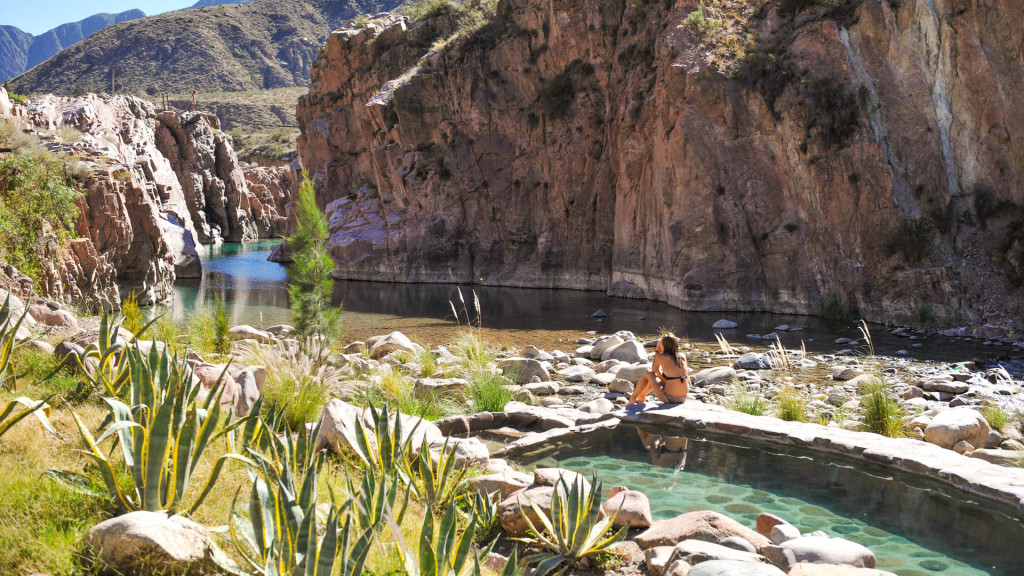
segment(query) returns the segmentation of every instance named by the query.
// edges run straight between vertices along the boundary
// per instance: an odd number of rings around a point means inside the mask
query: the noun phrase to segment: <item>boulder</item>
[[[881,570],[842,565],[806,563],[797,563],[789,568],[788,576],[897,576],[894,573]]]
[[[79,325],[75,316],[66,310],[52,308],[46,304],[32,304],[29,313],[40,325],[56,328],[63,330],[75,332],[79,331]]]
[[[436,395],[458,395],[463,394],[469,385],[468,381],[458,378],[424,378],[415,380],[414,391],[414,396],[418,398],[429,398]]]
[[[519,384],[525,384],[531,382],[535,376],[543,382],[550,381],[551,379],[549,372],[541,362],[530,358],[509,358],[499,362],[498,367],[502,369],[504,375]]]
[[[607,414],[615,410],[615,404],[609,400],[604,398],[600,398],[584,403],[577,408],[582,412],[593,414]]]
[[[630,395],[634,390],[634,384],[625,379],[616,378],[608,387],[609,392]]]
[[[1021,467],[1024,463],[1024,452],[1015,450],[999,449],[978,449],[973,451],[968,456],[984,460],[997,465],[1014,468]]]
[[[694,387],[703,387],[717,385],[729,385],[735,382],[737,377],[735,369],[731,367],[715,367],[701,370],[691,375],[691,380]]]
[[[320,450],[325,448],[338,453],[343,446],[349,445],[342,432],[343,428],[355,432],[356,422],[361,421],[364,426],[372,426],[372,419],[369,412],[338,399],[333,399],[324,406],[320,422],[321,428],[317,443],[316,449]]]
[[[649,499],[642,492],[624,489],[615,493],[601,505],[601,510],[606,517],[613,517],[613,523],[615,527],[629,526],[633,528],[645,528],[650,526],[653,521]]]
[[[96,553],[101,563],[118,574],[143,576],[153,574],[216,574],[213,560],[214,546],[209,534],[202,526],[183,517],[159,512],[137,511],[128,513],[100,523],[90,529],[87,538],[88,544]]]
[[[746,370],[770,370],[772,367],[771,363],[768,357],[764,354],[754,352],[750,352],[741,356],[734,365],[734,368]]]
[[[605,351],[608,350],[625,342],[624,339],[616,335],[599,338],[594,344],[589,354],[589,358],[593,360],[601,360]]]
[[[589,382],[595,375],[594,369],[584,366],[571,366],[558,372],[558,374],[564,377],[569,382]]]
[[[635,386],[639,381],[643,374],[650,370],[650,366],[643,364],[634,364],[622,366],[614,372],[617,378],[624,380]]]
[[[746,540],[752,544],[759,550],[763,547],[772,544],[768,539],[725,515],[711,511],[697,511],[680,515],[670,519],[655,521],[649,529],[636,537],[636,542],[644,549],[660,546],[673,545],[688,539],[699,539],[714,543],[718,543],[728,537],[737,536]]]
[[[558,382],[550,381],[546,381],[544,382],[536,382],[523,385],[522,390],[524,390],[535,396],[548,396],[558,394],[561,388]]]
[[[229,328],[229,334],[236,340],[241,340],[250,339],[265,343],[272,342],[273,340],[273,335],[268,332],[257,329],[249,325],[240,325]]]
[[[667,567],[674,550],[674,546],[660,546],[649,549],[645,551],[645,564],[649,573],[653,576],[664,576]]]
[[[609,386],[618,378],[614,373],[598,373],[592,378],[592,382],[598,385],[603,386]],[[600,366],[598,366],[595,370],[599,372]]]
[[[379,359],[392,353],[399,350],[411,353],[418,353],[422,348],[418,345],[414,343],[406,336],[399,331],[395,331],[386,335],[371,338],[366,341],[366,345],[372,358]]]
[[[226,372],[224,365],[200,364],[193,368],[193,375],[198,380],[202,387],[197,396],[199,402],[204,402],[207,398],[219,379],[222,378],[221,386],[219,392],[221,409],[226,411],[235,409],[239,394],[239,387],[234,378]]]
[[[746,552],[753,553],[757,552],[756,548],[749,542],[742,538],[733,536],[724,539],[719,543],[723,546]]]
[[[784,542],[798,538],[801,536],[799,529],[788,523],[783,523],[777,525],[772,528],[770,537],[773,543],[777,545],[781,545]]]
[[[540,520],[530,503],[535,504],[542,514],[550,517],[552,499],[554,495],[555,488],[551,486],[534,485],[525,489],[517,491],[501,502],[498,507],[499,520],[503,529],[511,536],[521,536],[526,534],[529,526],[524,514],[534,526],[539,528]]]
[[[54,346],[44,341],[35,339],[27,340],[22,345],[23,349],[28,350],[34,350],[43,354],[50,355],[54,355],[56,350]]]
[[[966,407],[959,407],[946,410],[934,416],[925,429],[925,440],[951,450],[960,441],[966,441],[975,447],[986,445],[990,429],[989,425],[979,411]]]
[[[591,485],[587,478],[581,474],[570,470],[558,468],[539,468],[534,471],[534,484],[540,486],[549,486],[554,487],[558,483],[559,479],[563,479],[570,489],[574,483],[580,483],[585,491],[591,490]]]
[[[237,373],[234,378],[238,388],[238,394],[235,401],[235,414],[239,417],[245,417],[250,413],[253,406],[259,398],[262,392],[262,388],[258,382],[254,372],[248,369]]]
[[[803,536],[780,544],[783,550],[788,552],[782,556],[784,564],[790,562],[794,564],[800,562],[827,564],[843,564],[865,568],[875,568],[875,556],[870,550],[859,544],[840,538],[834,538],[810,536]],[[789,565],[779,566],[788,571]]]
[[[669,565],[676,561],[681,560],[693,566],[713,560],[730,560],[749,563],[769,563],[768,559],[755,553],[737,550],[718,544],[696,539],[688,539],[676,544]]]
[[[454,451],[457,467],[462,468],[474,465],[485,466],[490,456],[487,446],[477,438],[438,437],[433,435],[431,430],[426,426],[430,422],[424,421],[415,433],[427,435],[431,453],[439,455],[444,450]]]
[[[730,560],[710,560],[694,566],[689,572],[687,576],[786,576],[785,572],[769,564]]]
[[[771,531],[774,526],[781,524],[789,524],[786,521],[779,517],[769,513],[761,513],[756,520],[756,529],[758,533],[767,538],[771,538]]]
[[[482,495],[497,493],[503,501],[516,492],[532,485],[534,476],[507,468],[502,472],[475,477],[468,480],[470,489]]]
[[[738,324],[734,322],[725,319],[721,319],[713,324],[712,328],[717,329],[734,329],[738,327]]]
[[[601,361],[613,360],[617,360],[630,363],[647,362],[647,353],[643,346],[638,342],[630,340],[606,349],[602,352]]]

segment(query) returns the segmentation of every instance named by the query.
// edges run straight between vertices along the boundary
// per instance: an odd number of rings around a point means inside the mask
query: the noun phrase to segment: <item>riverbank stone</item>
[[[606,351],[619,345],[625,342],[624,339],[616,335],[609,336],[603,336],[595,341],[588,357],[593,360],[601,360],[603,355]]]
[[[641,492],[622,487],[612,488],[610,498],[601,505],[601,510],[606,517],[612,517],[614,527],[630,526],[632,528],[644,528],[649,527],[653,521],[649,499]]]
[[[990,428],[987,422],[979,411],[966,407],[956,407],[944,411],[934,416],[924,431],[926,441],[951,450],[958,442],[965,441],[976,447],[982,447],[987,444]]]
[[[731,367],[714,367],[701,370],[693,374],[691,378],[694,387],[705,387],[717,385],[727,385],[735,383],[737,379],[737,372]]]
[[[213,558],[215,548],[207,530],[200,525],[183,517],[160,512],[136,511],[100,523],[89,530],[87,537],[88,544],[97,554],[100,561],[118,574],[143,576],[153,574],[215,574]]]
[[[807,535],[784,542],[780,545],[784,552],[781,559],[780,568],[788,571],[792,565],[801,562],[821,564],[842,564],[865,568],[874,568],[876,563],[875,555],[867,548],[854,542],[840,538],[832,538]]]
[[[755,553],[746,552],[698,539],[689,539],[679,543],[674,547],[673,554],[669,562],[669,567],[676,561],[681,560],[693,566],[706,562],[716,560],[730,560],[747,563],[760,563],[769,564],[768,559]]]
[[[233,339],[238,340],[252,339],[264,343],[268,343],[273,341],[273,335],[265,331],[257,329],[249,325],[240,325],[229,328],[229,333]]]
[[[366,342],[366,346],[369,351],[371,358],[378,359],[399,350],[415,354],[421,351],[422,347],[414,343],[405,335],[397,330],[386,335],[371,337]]]
[[[470,489],[483,496],[496,493],[504,500],[517,491],[525,489],[534,483],[532,475],[510,469],[506,469],[502,472],[475,477],[468,480]]]
[[[643,346],[638,342],[630,340],[607,349],[601,354],[601,361],[614,360],[631,363],[643,362],[647,362],[647,354]]]
[[[702,539],[716,544],[729,537],[737,536],[750,542],[757,550],[772,544],[768,539],[727,516],[713,511],[698,511],[682,514],[670,519],[655,521],[648,530],[637,536],[635,540],[644,550],[657,546],[673,545],[688,539]]]
[[[551,380],[550,374],[545,366],[539,361],[529,358],[518,357],[506,359],[499,362],[498,367],[502,370],[504,375],[518,384],[526,384],[531,382],[534,378],[538,378],[542,382],[547,382]]]
[[[785,572],[769,564],[730,560],[711,560],[699,564],[690,569],[688,576],[786,576]]]
[[[882,570],[841,565],[804,563],[798,563],[790,568],[787,576],[898,576],[891,572]]]

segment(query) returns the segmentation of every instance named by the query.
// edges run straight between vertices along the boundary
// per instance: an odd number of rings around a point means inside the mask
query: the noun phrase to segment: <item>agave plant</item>
[[[77,363],[88,382],[95,388],[102,389],[110,396],[116,398],[121,397],[125,387],[130,381],[130,364],[122,353],[127,347],[125,343],[118,340],[118,335],[120,331],[120,323],[109,317],[106,311],[102,311],[101,316],[98,341],[86,347],[83,355],[75,357]]]
[[[339,573],[344,576],[360,575],[374,537],[374,526],[360,529],[358,519],[346,508],[340,508],[332,501],[322,539],[318,539],[317,510],[317,481],[325,455],[313,451],[319,432],[318,426],[308,434],[301,432],[296,442],[288,434],[284,440],[271,433],[269,457],[249,449],[259,471],[251,471],[253,480],[249,501],[247,518],[237,512],[237,493],[233,504],[229,527],[232,540],[240,556],[255,573],[267,576],[279,575],[329,576]],[[273,425],[263,421],[262,428],[270,431]],[[271,410],[271,415],[281,416],[282,411]]]
[[[472,548],[476,524],[475,514],[470,516],[469,524],[462,533],[458,534],[456,510],[453,505],[447,509],[442,517],[439,525],[435,525],[434,515],[428,512],[425,516],[416,561],[408,556],[406,560],[406,573],[421,576],[462,576],[471,574],[476,576],[481,573],[478,558],[486,556],[490,551],[491,545],[474,555]]]
[[[17,423],[30,415],[36,416],[47,431],[54,435],[58,435],[56,431],[49,422],[48,417],[50,412],[50,408],[46,400],[36,401],[23,397],[19,397],[4,405],[0,404],[3,408],[0,411],[0,438],[6,433]],[[14,412],[18,404],[24,405],[25,409],[17,413]]]
[[[27,305],[19,317],[14,318],[11,302],[11,296],[9,292],[0,310],[0,388],[7,380],[14,376],[9,374],[12,363],[14,351],[25,342],[18,340],[16,336],[28,312]]]
[[[357,419],[353,430],[344,425],[341,431],[348,444],[367,468],[368,472],[380,476],[396,475],[407,484],[411,481],[409,472],[411,439],[419,423],[407,435],[403,434],[402,420],[400,416],[396,417],[393,422],[389,417],[388,406],[386,402],[379,412],[372,404],[368,408],[373,424],[372,430],[368,430],[361,420]]]
[[[551,520],[531,501],[534,514],[541,521],[539,531],[526,511],[520,510],[528,526],[528,536],[519,540],[544,549],[541,553],[533,554],[525,559],[528,564],[536,564],[534,576],[561,575],[572,567],[588,567],[591,558],[609,553],[612,546],[626,536],[626,527],[607,535],[614,518],[603,517],[600,508],[601,483],[594,479],[594,489],[588,489],[580,478],[570,487],[564,478],[560,478],[552,496]]]
[[[191,370],[175,356],[154,346],[147,357],[135,346],[124,351],[131,385],[132,407],[112,397],[103,398],[110,410],[106,428],[96,440],[76,413],[72,413],[90,456],[96,464],[110,495],[122,509],[176,512],[180,509],[194,472],[201,458],[213,441],[245,424],[247,420],[240,420],[219,431],[218,425],[231,416],[222,414],[219,401],[222,380],[218,380],[202,406],[197,399],[200,386],[193,386]],[[217,459],[201,493],[185,510],[194,512],[210,492],[224,465],[231,459],[251,463],[247,458],[229,451]],[[118,444],[134,485],[126,488],[101,445],[109,438]],[[49,475],[77,486],[87,485],[88,479],[74,472],[51,470]]]
[[[364,474],[358,489],[350,477],[346,476],[346,487],[349,497],[347,504],[358,526],[364,529],[378,529],[389,523],[400,525],[404,518],[409,502],[410,490],[402,490],[401,481],[397,477],[379,476],[372,474]]]
[[[468,473],[468,468],[464,466],[457,466],[455,450],[449,450],[447,440],[441,452],[438,461],[435,466],[431,451],[425,437],[417,461],[418,466],[414,470],[414,485],[422,501],[435,511],[443,510],[465,498],[465,492],[460,490],[463,485],[463,481]]]

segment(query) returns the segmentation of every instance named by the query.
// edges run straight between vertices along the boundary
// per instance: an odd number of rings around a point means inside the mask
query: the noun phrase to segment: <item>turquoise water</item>
[[[610,432],[598,431],[560,445],[542,448],[540,453],[510,457],[534,466],[558,466],[599,477],[606,489],[620,484],[643,492],[650,498],[654,519],[666,519],[691,511],[712,510],[728,515],[753,528],[760,512],[770,512],[792,523],[805,533],[818,530],[865,545],[875,553],[878,567],[903,576],[941,576],[1016,575],[1024,573],[1024,561],[1017,552],[1024,544],[1024,527],[1018,521],[985,505],[965,501],[962,495],[910,477],[896,476],[868,465],[840,462],[701,440],[653,435],[625,425]]]

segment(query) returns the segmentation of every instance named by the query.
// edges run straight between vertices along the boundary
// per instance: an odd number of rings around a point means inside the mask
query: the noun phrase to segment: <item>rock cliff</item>
[[[247,176],[232,151],[230,137],[220,131],[217,119],[202,113],[157,111],[147,102],[133,97],[88,95],[76,98],[40,97],[14,107],[6,120],[38,137],[41,145],[63,158],[67,168],[81,183],[80,213],[75,226],[78,237],[62,248],[54,240],[41,247],[49,261],[39,281],[41,292],[53,298],[63,298],[116,308],[125,294],[135,292],[140,304],[168,301],[173,295],[172,285],[176,278],[201,276],[201,264],[196,246],[224,241],[248,241],[281,235],[287,225],[285,215],[295,178],[290,168],[259,169]]]
[[[826,308],[855,307],[868,319],[904,321],[926,315],[951,321],[999,321],[1018,295],[1013,284],[1024,279],[1024,215],[1020,181],[1024,171],[1024,90],[1024,7],[1004,0],[875,0],[827,2],[779,0],[747,14],[735,45],[715,27],[686,22],[698,3],[672,0],[501,0],[492,19],[481,27],[456,29],[449,16],[415,23],[400,18],[333,32],[312,71],[311,92],[299,102],[300,154],[317,177],[319,196],[330,217],[339,278],[570,287],[662,300],[685,309],[817,313]]]

